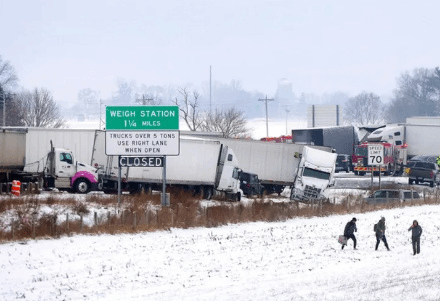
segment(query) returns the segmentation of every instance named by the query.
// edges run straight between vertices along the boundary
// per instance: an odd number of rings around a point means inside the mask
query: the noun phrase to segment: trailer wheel
[[[90,183],[87,179],[81,178],[75,182],[75,191],[82,194],[85,194],[89,192],[91,187]]]

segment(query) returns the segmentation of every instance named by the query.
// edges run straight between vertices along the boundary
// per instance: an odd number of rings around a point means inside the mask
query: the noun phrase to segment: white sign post
[[[378,166],[379,172],[379,190],[381,187],[381,176],[380,178],[381,173],[380,170],[382,165],[384,165],[384,149],[383,145],[379,144],[371,144],[369,145],[368,146],[368,165],[372,165],[371,172],[371,188],[373,189],[374,166]]]

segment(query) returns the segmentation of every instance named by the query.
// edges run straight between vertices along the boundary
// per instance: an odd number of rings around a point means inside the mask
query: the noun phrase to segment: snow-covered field
[[[27,300],[400,300],[440,300],[440,220],[440,205],[397,209],[355,215],[358,220],[358,250],[353,250],[351,240],[346,248],[342,251],[336,239],[353,215],[294,219],[285,222],[230,225],[218,228],[174,229],[165,231],[137,234],[65,237],[60,239],[5,243],[0,246],[0,300],[22,299]],[[391,249],[389,253],[381,243],[378,251],[374,251],[375,239],[372,226],[383,216],[387,218],[387,238]],[[413,257],[408,228],[416,218],[423,229],[421,254]]]

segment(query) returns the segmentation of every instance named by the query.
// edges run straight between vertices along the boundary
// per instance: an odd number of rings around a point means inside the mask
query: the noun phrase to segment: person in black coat
[[[412,226],[407,230],[410,231],[412,230],[412,241],[413,251],[413,255],[419,254],[420,252],[420,238],[422,233],[422,229],[420,225],[418,224],[417,220],[414,220]]]
[[[348,239],[352,239],[354,243],[354,249],[356,249],[357,240],[354,234],[354,232],[357,232],[356,221],[358,220],[355,218],[354,217],[351,221],[346,224],[344,231],[344,235],[347,239],[348,242]],[[342,248],[343,250],[345,245],[343,243]]]
[[[385,234],[386,227],[385,224],[385,217],[382,217],[378,223],[377,225],[376,234],[376,245],[375,249],[377,252],[380,241],[381,240],[383,241],[388,251],[390,251],[390,249],[387,242]]]

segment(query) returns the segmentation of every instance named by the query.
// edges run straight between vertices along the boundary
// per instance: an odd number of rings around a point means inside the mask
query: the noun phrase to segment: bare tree
[[[179,88],[178,91],[182,98],[175,97],[172,101],[175,105],[179,106],[179,109],[181,113],[180,117],[184,120],[191,131],[195,131],[200,128],[203,121],[201,112],[199,110],[199,104],[198,99],[200,95],[196,90],[190,93],[188,88]],[[192,99],[190,98],[192,93]]]
[[[65,126],[65,120],[61,117],[59,109],[50,92],[43,88],[41,89],[35,88],[32,92],[28,91],[23,91],[16,96],[16,101],[20,114],[20,120],[25,126],[59,128]]]
[[[207,114],[201,126],[201,130],[212,132],[222,132],[224,138],[241,138],[249,136],[249,129],[246,127],[247,121],[244,116],[244,112],[237,110],[234,108],[230,108],[225,110],[217,110],[211,114]]]
[[[348,99],[345,105],[344,110],[344,117],[345,121],[351,124],[358,125],[380,124],[385,122],[384,113],[384,107],[380,99],[380,97],[373,93],[362,92],[362,93],[354,97]]]
[[[0,86],[4,91],[14,87],[17,83],[18,79],[15,73],[14,67],[8,62],[10,61],[3,61],[0,55]]]
[[[438,91],[435,86],[435,80],[436,74],[434,69],[419,68],[414,70],[411,75],[408,71],[404,73],[398,78],[398,87],[394,92],[394,96],[387,110],[387,114],[390,118],[390,122],[404,122],[407,117],[416,116],[433,116],[438,114],[438,106],[439,102]]]

